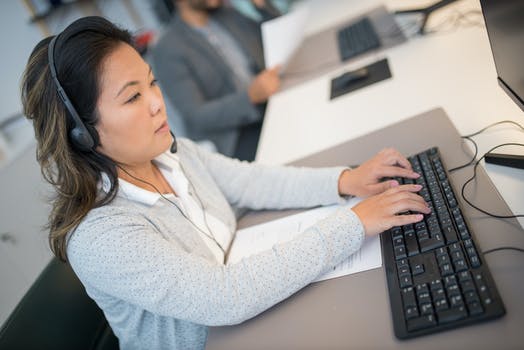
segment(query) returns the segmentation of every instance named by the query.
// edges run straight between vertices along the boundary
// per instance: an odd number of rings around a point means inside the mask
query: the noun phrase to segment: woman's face
[[[100,116],[96,128],[100,137],[100,145],[96,150],[112,158],[116,162],[128,165],[139,165],[150,161],[169,148],[172,142],[172,137],[170,133],[162,94],[152,73],[151,68],[132,47],[126,44],[121,44],[103,61],[100,85],[100,93],[97,103],[97,110]]]

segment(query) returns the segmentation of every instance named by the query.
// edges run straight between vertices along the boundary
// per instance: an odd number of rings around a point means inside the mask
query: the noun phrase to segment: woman
[[[400,185],[394,180],[379,182],[384,177],[417,177],[407,160],[394,150],[386,150],[354,170],[340,167],[319,169],[262,166],[239,161],[205,151],[188,140],[179,140],[177,153],[172,153],[173,140],[168,127],[163,99],[151,69],[132,46],[130,35],[101,17],[88,17],[76,21],[57,36],[41,40],[30,56],[22,82],[22,96],[25,113],[33,122],[37,141],[37,156],[44,175],[58,190],[49,221],[51,249],[60,259],[68,260],[89,294],[102,309],[123,349],[167,349],[204,348],[208,326],[239,323],[256,315],[294,293],[359,249],[365,235],[375,235],[391,227],[420,221],[429,208],[417,193],[419,185]],[[225,257],[236,228],[235,209],[244,207],[253,209],[309,207],[343,202],[345,196],[367,197],[352,209],[344,208],[306,230],[294,240],[232,265],[225,265]],[[395,215],[408,211],[420,214]]]

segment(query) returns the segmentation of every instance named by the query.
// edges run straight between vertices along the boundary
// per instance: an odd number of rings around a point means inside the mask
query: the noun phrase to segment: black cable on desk
[[[497,218],[511,218],[524,217],[524,214],[510,215],[500,215],[491,213],[485,210],[478,207],[466,198],[465,193],[465,189],[468,184],[475,179],[476,175],[476,171],[479,164],[481,160],[485,158],[486,154],[487,154],[498,148],[505,146],[519,146],[524,147],[524,144],[516,143],[505,143],[496,146],[492,148],[476,161],[473,170],[473,174],[463,185],[461,190],[461,194],[464,201],[472,207],[481,212],[487,215]]]
[[[517,247],[507,246],[504,246],[500,247],[489,249],[481,253],[484,255],[486,255],[495,252],[505,250],[512,250],[524,253],[524,249]]]
[[[448,170],[448,172],[452,172],[466,167],[474,163],[476,158],[478,154],[478,147],[476,143],[472,138],[474,136],[478,135],[482,133],[488,129],[497,125],[506,124],[511,124],[515,125],[524,131],[524,127],[518,123],[511,120],[504,120],[497,122],[489,125],[483,128],[476,132],[466,135],[460,137],[469,141],[474,145],[475,151],[473,156],[471,160],[464,164]]]

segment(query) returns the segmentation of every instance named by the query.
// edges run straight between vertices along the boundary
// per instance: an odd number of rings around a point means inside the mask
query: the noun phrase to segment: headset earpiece
[[[69,133],[70,140],[76,147],[83,151],[92,151],[96,146],[95,139],[92,134],[81,119],[58,79],[54,58],[54,48],[58,35],[56,35],[50,42],[48,46],[48,62],[52,78],[56,86],[57,92],[60,98],[63,102],[73,123],[73,127]]]

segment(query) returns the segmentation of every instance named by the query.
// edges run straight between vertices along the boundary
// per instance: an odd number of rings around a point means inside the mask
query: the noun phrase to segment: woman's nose
[[[151,95],[150,106],[151,115],[154,116],[158,114],[162,109],[164,105],[162,94],[159,90],[158,92],[156,92]]]

